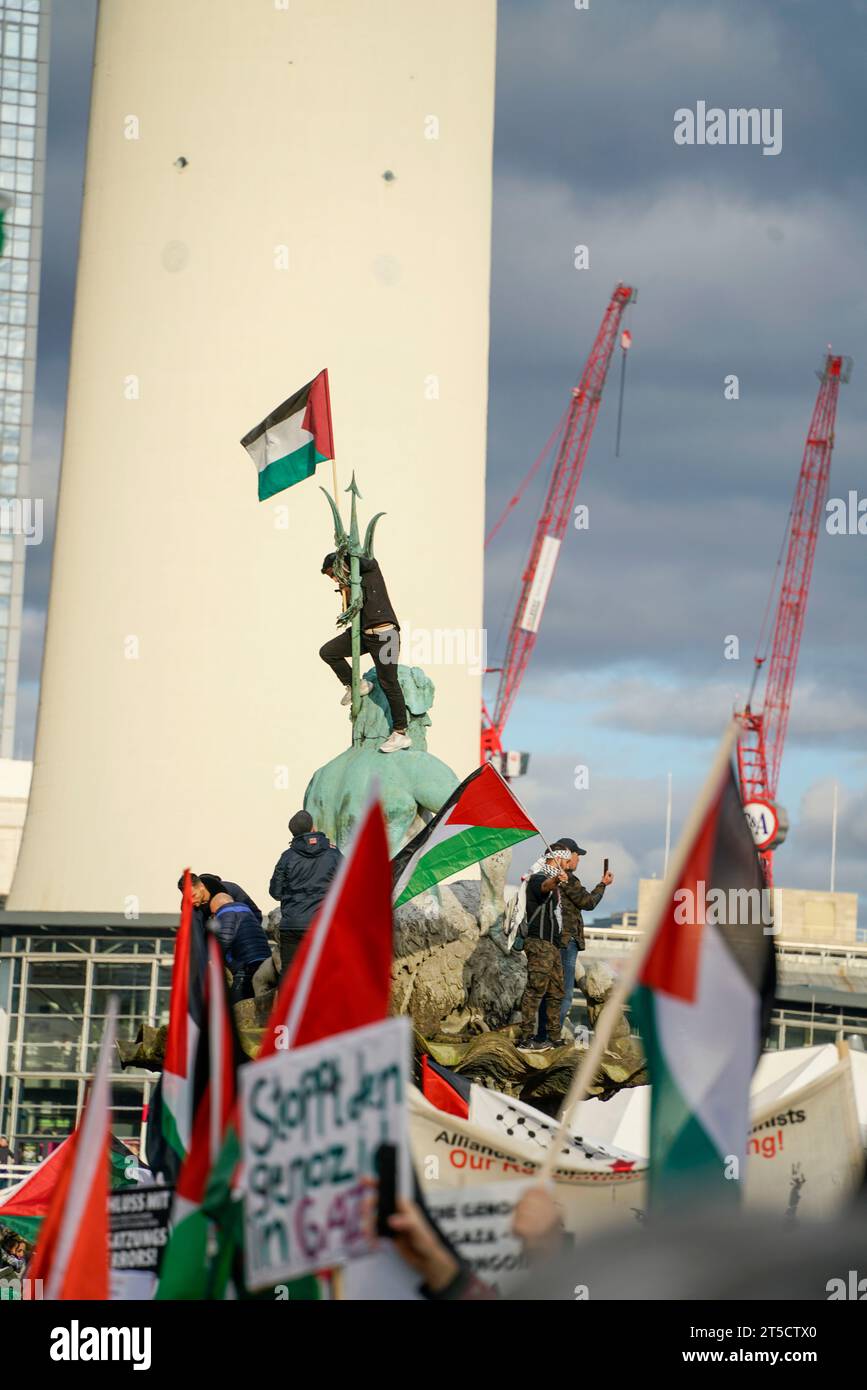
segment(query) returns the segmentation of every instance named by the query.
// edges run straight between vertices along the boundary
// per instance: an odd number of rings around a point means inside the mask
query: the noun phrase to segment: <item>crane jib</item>
[[[625,309],[636,300],[637,290],[621,283],[614,288],[577,386],[573,389],[546,497],[536,525],[530,556],[511,624],[492,716],[483,703],[482,718],[481,758],[504,756],[500,739],[534,647],[579,483],[595,426],[602,395]],[[499,529],[499,520],[490,535]]]

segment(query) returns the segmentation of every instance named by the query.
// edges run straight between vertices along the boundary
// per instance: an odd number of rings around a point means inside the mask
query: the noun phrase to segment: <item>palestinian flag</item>
[[[506,782],[490,763],[485,763],[461,783],[433,818],[392,860],[394,905],[399,906],[464,868],[540,833],[514,796]]]
[[[199,1037],[202,1026],[205,959],[204,925],[200,914],[193,911],[190,871],[185,870],[181,918],[174,951],[168,1031],[163,1070],[149,1110],[148,1139],[148,1163],[153,1170],[174,1181],[190,1146],[197,1098],[195,1068]]]
[[[208,1236],[210,1222],[202,1208],[209,1178],[223,1148],[229,1123],[234,1122],[237,1068],[247,1060],[240,1043],[227,990],[224,959],[217,939],[209,934],[207,945],[208,960],[205,993],[208,1026],[199,1033],[196,1062],[195,1089],[200,1098],[196,1111],[191,1144],[178,1178],[173,1208],[171,1237],[163,1258],[157,1297],[161,1299],[203,1299],[209,1296]]]
[[[241,439],[241,443],[255,463],[258,473],[258,497],[262,501],[314,474],[318,462],[334,458],[334,450],[327,368],[294,394]]]
[[[70,1135],[30,1173],[9,1189],[0,1191],[0,1228],[7,1228],[16,1232],[31,1244],[35,1243],[54,1191],[60,1179],[64,1166],[72,1151]],[[116,1190],[135,1186],[144,1170],[133,1152],[112,1135],[109,1142],[110,1188]]]
[[[664,906],[631,1000],[647,1057],[652,1086],[649,1185],[653,1205],[678,1202],[691,1195],[738,1200],[740,1182],[732,1180],[729,1159],[736,1156],[743,1174],[750,1126],[749,1109],[750,1083],[770,1020],[775,988],[774,942],[762,923],[764,876],[744,812],[733,768],[726,762],[720,784],[711,787],[706,809],[688,846],[672,897]]]
[[[373,801],[364,813],[339,871],[280,988],[265,1032],[260,1059],[281,1048],[298,1046],[383,1019],[387,1016],[390,992],[393,937],[390,866],[385,822],[378,801]],[[210,1270],[209,1297],[222,1298],[231,1279],[238,1298],[271,1299],[270,1290],[251,1295],[244,1285],[241,1253],[243,1240],[243,1198],[239,1125],[237,1107],[227,1123],[223,1144],[207,1182],[202,1209],[218,1226],[218,1248]],[[289,1284],[290,1299],[308,1302],[321,1297],[319,1279],[312,1275]],[[358,932],[358,921],[364,921],[364,932]]]
[[[282,1049],[295,1047],[382,1020],[388,1016],[393,948],[393,922],[391,898],[391,877],[386,826],[379,800],[373,800],[365,811],[338,872],[283,981],[266,1028],[260,1058],[276,1052],[279,1035]]]
[[[110,1140],[111,1072],[115,1050],[117,1003],[112,995],[103,1033],[96,1071],[81,1121],[63,1149],[67,1150],[38,1237],[35,1253],[26,1272],[32,1281],[43,1279],[46,1300],[106,1300],[109,1296],[109,1233],[108,1198],[110,1187],[109,1144]]]
[[[45,1159],[29,1174],[12,1187],[0,1193],[0,1228],[10,1228],[30,1243],[34,1243],[47,1211],[53,1194],[71,1152],[71,1134]]]

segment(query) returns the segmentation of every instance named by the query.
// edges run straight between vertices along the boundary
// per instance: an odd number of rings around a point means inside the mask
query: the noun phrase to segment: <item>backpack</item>
[[[506,905],[502,928],[503,942],[507,953],[514,949],[523,950],[523,943],[528,934],[529,924],[526,913],[527,879],[523,879],[517,892]],[[544,910],[544,902],[536,911],[534,919]]]
[[[507,953],[512,950],[519,935],[523,938],[526,934],[527,925],[526,920],[526,880],[522,880],[518,890],[506,904],[502,928],[502,936],[505,949]]]

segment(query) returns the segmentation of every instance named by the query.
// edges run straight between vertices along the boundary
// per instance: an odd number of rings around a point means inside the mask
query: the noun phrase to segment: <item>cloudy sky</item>
[[[815,373],[828,344],[856,359],[852,383],[842,388],[830,495],[867,494],[863,439],[867,405],[867,189],[865,183],[867,0],[726,0],[594,0],[582,11],[570,0],[500,0],[496,126],[488,483],[489,520],[496,518],[562,413],[617,280],[637,284],[621,458],[614,459],[617,374],[609,382],[578,497],[590,510],[590,529],[567,535],[533,660],[509,724],[506,743],[533,755],[519,793],[549,835],[572,834],[591,851],[590,879],[607,853],[618,878],[605,903],[615,910],[634,906],[637,877],[662,870],[667,772],[673,773],[675,834],[735,699],[749,689],[753,654],[797,476],[817,384]],[[822,888],[829,886],[832,788],[839,784],[838,888],[860,891],[867,848],[867,537],[820,534],[780,790],[794,827],[775,864],[782,885]],[[60,450],[95,7],[94,0],[65,0],[55,6],[33,492],[54,498]],[[766,158],[758,147],[675,146],[673,112],[701,100],[709,106],[782,108],[782,152]],[[488,552],[486,610],[491,665],[500,660],[544,480],[535,485]],[[31,755],[50,556],[48,546],[29,550],[18,753]],[[740,399],[724,399],[724,377],[738,375]],[[589,246],[590,268],[574,269],[575,245]],[[574,789],[577,766],[589,768],[589,790]],[[724,642],[739,638],[740,660],[725,660]]]

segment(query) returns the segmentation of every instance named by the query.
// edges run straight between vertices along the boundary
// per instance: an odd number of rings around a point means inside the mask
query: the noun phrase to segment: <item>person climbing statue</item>
[[[393,726],[391,733],[378,751],[391,753],[412,747],[407,734],[407,709],[398,676],[399,642],[400,625],[389,598],[380,566],[375,559],[361,556],[359,562],[362,590],[361,627],[361,649],[372,657],[378,680],[388,702]],[[332,669],[346,689],[341,704],[351,704],[352,669],[348,659],[352,651],[352,633],[347,626],[340,634],[320,647],[320,656]],[[330,552],[324,559],[321,572],[333,581],[337,579],[334,568],[338,552]],[[363,697],[371,692],[372,685],[362,678],[359,692]],[[348,586],[342,584],[339,590],[347,607],[349,602]]]

